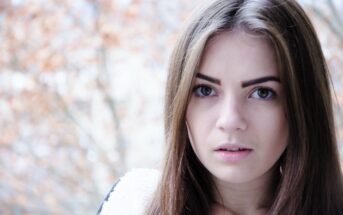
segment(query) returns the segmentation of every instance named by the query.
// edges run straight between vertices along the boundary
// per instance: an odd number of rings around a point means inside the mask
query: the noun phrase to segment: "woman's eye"
[[[272,89],[260,87],[260,88],[255,89],[251,95],[249,96],[253,98],[267,100],[275,97],[276,95],[275,91],[272,90]]]
[[[194,92],[196,96],[201,97],[214,96],[215,94],[215,93],[214,89],[208,86],[202,85],[194,87],[193,92]]]

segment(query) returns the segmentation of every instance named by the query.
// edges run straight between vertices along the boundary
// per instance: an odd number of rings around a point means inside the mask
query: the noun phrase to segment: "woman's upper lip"
[[[241,144],[231,143],[225,143],[223,144],[222,144],[216,147],[215,150],[216,151],[223,149],[229,149],[227,150],[233,149],[237,149],[237,148],[241,149],[252,150],[252,148],[250,148]]]

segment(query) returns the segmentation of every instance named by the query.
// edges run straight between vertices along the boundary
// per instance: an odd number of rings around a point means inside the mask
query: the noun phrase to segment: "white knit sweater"
[[[147,205],[151,199],[153,194],[157,187],[160,176],[159,171],[150,169],[136,169],[127,173],[122,177],[120,179],[118,183],[110,194],[108,200],[104,202],[101,210],[100,215],[142,215]]]

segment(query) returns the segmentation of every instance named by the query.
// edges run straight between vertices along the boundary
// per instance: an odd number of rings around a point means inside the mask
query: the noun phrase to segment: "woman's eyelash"
[[[277,93],[272,89],[268,87],[255,87],[251,92],[249,95],[249,98],[252,98],[260,100],[270,100],[274,99],[277,95]],[[211,86],[203,84],[198,84],[200,85],[195,85],[192,90],[196,97],[201,97],[199,98],[206,97],[211,97],[216,95],[216,93],[215,89]]]
[[[277,96],[276,92],[272,89],[268,87],[255,87],[252,92],[249,96],[249,98],[254,98],[264,100],[269,100],[275,98]]]
[[[214,96],[215,94],[215,90],[210,86],[202,84],[194,86],[193,90],[192,90],[195,95],[195,96],[199,97],[203,97]]]

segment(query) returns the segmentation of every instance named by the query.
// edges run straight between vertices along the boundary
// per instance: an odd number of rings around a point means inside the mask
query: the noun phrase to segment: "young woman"
[[[177,44],[171,60],[166,90],[165,119],[166,139],[168,146],[164,168],[161,173],[140,170],[140,173],[131,173],[120,180],[105,205],[107,212],[115,214],[178,215],[190,214],[201,215],[254,215],[258,214],[285,215],[303,214],[320,215],[343,215],[343,183],[336,140],[330,88],[329,74],[318,39],[310,21],[296,1],[290,0],[216,0],[209,3],[196,14],[183,32]]]

